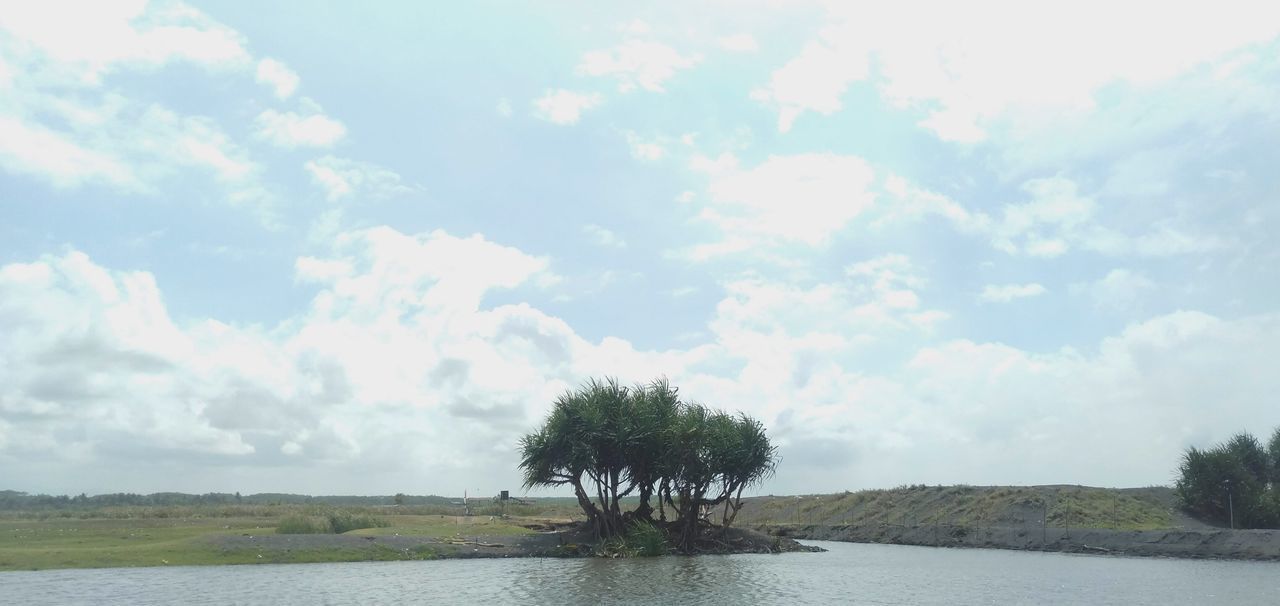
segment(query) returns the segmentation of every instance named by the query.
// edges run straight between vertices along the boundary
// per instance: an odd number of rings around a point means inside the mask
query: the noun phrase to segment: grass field
[[[173,517],[167,512],[153,511],[150,517],[46,518],[0,517],[0,570],[26,570],[60,568],[320,562],[414,559],[431,558],[437,554],[426,546],[409,550],[395,550],[375,543],[313,546],[287,549],[228,548],[219,544],[218,538],[276,534],[275,527],[285,516],[203,516]],[[459,536],[515,536],[529,533],[519,519],[504,520],[487,516],[461,517],[438,515],[390,515],[379,516],[391,523],[386,527],[355,530],[345,534],[359,536],[406,536],[440,538]]]

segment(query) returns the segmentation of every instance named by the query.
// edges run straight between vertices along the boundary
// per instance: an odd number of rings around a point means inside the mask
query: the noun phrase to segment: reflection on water
[[[532,559],[79,570],[0,573],[0,602],[18,604],[241,604],[523,603],[606,604],[795,604],[800,603],[937,604],[1280,604],[1280,564],[1101,557],[985,550],[939,549],[901,546],[818,543],[832,551],[812,554],[676,557],[630,560],[570,559]]]

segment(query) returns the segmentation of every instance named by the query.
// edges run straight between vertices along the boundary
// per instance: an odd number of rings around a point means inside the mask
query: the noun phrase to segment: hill
[[[745,499],[737,523],[747,525],[862,525],[917,526],[938,524],[965,527],[1031,528],[1101,528],[1117,530],[1148,530],[1174,528],[1200,529],[1208,526],[1183,514],[1177,507],[1172,489],[1165,487],[1113,489],[1068,485],[1026,486],[935,486],[915,485],[888,489],[818,495],[768,496]]]

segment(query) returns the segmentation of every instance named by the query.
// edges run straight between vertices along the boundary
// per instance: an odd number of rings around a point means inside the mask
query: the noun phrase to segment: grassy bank
[[[500,520],[486,516],[466,517],[402,514],[379,516],[389,523],[386,527],[364,529],[297,542],[283,535],[276,537],[276,528],[288,515],[258,516],[206,516],[170,517],[167,512],[150,512],[166,514],[143,517],[92,517],[0,518],[0,570],[22,570],[63,568],[315,562],[428,559],[442,555],[450,547],[446,541],[437,547],[431,540],[484,536],[518,537],[532,532],[518,524],[529,520]],[[390,537],[414,539],[394,546],[359,538]],[[277,540],[265,546],[254,540],[270,537]]]
[[[1163,487],[1116,489],[1070,486],[917,486],[822,495],[756,497],[748,500],[738,518],[742,524],[849,525],[879,525],[918,526],[938,524],[965,527],[1039,528],[1045,519],[1049,528],[1075,527],[1120,530],[1150,530],[1178,527],[1196,523],[1177,511],[1171,490]]]

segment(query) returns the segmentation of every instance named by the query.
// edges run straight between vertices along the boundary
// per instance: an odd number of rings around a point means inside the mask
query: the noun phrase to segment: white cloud
[[[823,34],[818,40],[806,45],[798,56],[773,73],[767,86],[752,91],[751,98],[776,107],[779,113],[778,130],[784,133],[790,131],[796,119],[807,110],[830,116],[844,107],[840,99],[848,85],[852,82],[866,78],[869,72],[869,61],[863,49],[846,47],[844,43],[831,40],[840,36]]]
[[[758,44],[754,37],[748,33],[740,33],[718,38],[717,43],[723,49],[733,52],[753,52],[758,50]]]
[[[845,270],[849,276],[866,281],[855,291],[870,299],[870,303],[854,310],[858,314],[876,318],[880,322],[904,322],[918,329],[928,330],[951,315],[946,312],[937,310],[918,311],[920,300],[917,291],[925,286],[926,282],[915,265],[903,254],[889,254],[851,265]],[[894,314],[901,314],[900,318],[894,320]]]
[[[985,301],[1003,303],[1012,301],[1016,299],[1035,297],[1045,294],[1048,290],[1039,283],[1029,283],[1025,284],[986,285],[980,295],[981,299]]]
[[[1080,195],[1074,182],[1062,177],[1029,180],[1021,188],[1031,196],[1031,201],[1020,204],[1010,204],[1004,206],[1000,221],[991,225],[993,246],[1010,254],[1023,253],[1033,256],[1052,257],[1064,254],[1070,248],[1066,240],[1076,238],[1081,232],[1081,228],[1092,220],[1096,205],[1091,198]]]
[[[872,206],[876,195],[870,189],[875,174],[862,158],[829,154],[801,154],[789,156],[771,156],[758,165],[745,170],[738,167],[736,158],[728,154],[715,159],[695,157],[691,168],[708,174],[707,193],[709,200],[698,217],[717,226],[724,235],[724,241],[708,246],[695,247],[692,256],[706,257],[744,249],[755,243],[791,242],[814,246],[823,245],[849,222]]]
[[[509,118],[513,116],[514,111],[510,100],[506,98],[501,98],[495,108],[500,117]]]
[[[121,469],[144,469],[160,458],[187,471],[281,466],[319,479],[345,467],[413,474],[403,457],[432,462],[440,481],[463,488],[476,464],[515,477],[509,460],[515,438],[560,390],[588,373],[574,366],[587,357],[595,364],[638,356],[622,341],[596,351],[561,322],[523,304],[485,308],[486,293],[545,281],[547,261],[475,236],[460,239],[440,231],[410,236],[384,227],[336,235],[332,256],[298,259],[298,279],[319,289],[309,309],[269,330],[196,318],[180,323],[169,318],[161,293],[150,273],[108,271],[78,252],[0,267],[0,379],[0,408],[6,419],[23,418],[21,438],[0,443],[0,466],[14,482],[35,482],[29,473],[13,469],[12,462],[33,458],[58,466],[68,484],[137,482]],[[197,471],[192,482],[154,473],[148,481],[157,488],[196,490],[212,476]],[[502,446],[458,458],[456,454],[474,438]]]
[[[0,108],[0,168],[43,178],[58,188],[96,184],[130,192],[149,192],[184,168],[207,170],[228,188],[226,199],[241,201],[266,198],[256,181],[257,167],[212,118],[179,115],[160,104],[128,98],[120,87],[108,86],[103,80],[120,72],[151,70],[172,63],[190,63],[212,71],[242,71],[253,67],[241,36],[198,11],[180,4],[148,5],[144,3],[106,1],[88,7],[60,2],[34,3],[0,14],[0,37],[10,41],[0,49],[0,81],[8,80]]]
[[[632,157],[640,160],[652,162],[660,160],[666,155],[666,150],[658,140],[646,140],[633,131],[624,131],[624,135],[630,148]]]
[[[327,155],[316,160],[308,161],[304,166],[315,184],[325,190],[327,198],[332,201],[356,195],[371,198],[384,198],[411,192],[414,188],[404,185],[401,177],[398,173],[374,164]]]
[[[626,242],[613,231],[598,225],[592,224],[583,225],[583,231],[595,244],[606,247],[615,248],[624,248],[627,246]]]
[[[1141,485],[1167,481],[1185,444],[1213,443],[1264,416],[1280,378],[1261,369],[1266,363],[1258,351],[1275,351],[1280,319],[1275,313],[1227,322],[1198,312],[1180,312],[1135,323],[1086,352],[1069,349],[1039,355],[1002,344],[957,340],[925,345],[912,336],[929,332],[894,332],[888,327],[908,328],[910,311],[897,305],[919,299],[889,293],[919,289],[919,278],[905,258],[890,256],[854,265],[849,272],[864,281],[853,289],[831,284],[805,289],[758,281],[731,284],[712,324],[719,370],[672,377],[688,396],[706,401],[728,401],[765,419],[784,456],[786,484],[796,493],[815,482],[830,482],[832,461],[839,461],[841,481],[858,486],[886,486],[901,482],[1007,484],[1067,482],[1108,485]],[[1204,401],[1212,401],[1222,414],[1206,425],[1203,419]],[[1134,442],[1126,432],[1134,425],[1149,427],[1144,440]],[[835,459],[811,452],[820,443],[839,452]],[[1103,463],[1126,460],[1120,468]],[[768,491],[788,492],[777,485]]]
[[[280,99],[286,99],[293,95],[300,83],[300,79],[298,75],[284,64],[274,59],[264,58],[258,62],[256,72],[256,80],[271,87],[276,97]]]
[[[131,143],[138,146],[140,152],[172,163],[205,169],[209,171],[225,184],[241,187],[255,187],[258,166],[248,158],[247,152],[237,144],[209,118],[182,116],[158,106],[151,106],[144,114],[132,136],[137,140]]]
[[[758,277],[746,277],[724,283],[725,297],[717,306],[715,317],[709,325],[719,344],[736,357],[767,360],[757,363],[762,366],[780,365],[774,371],[796,362],[784,359],[798,348],[848,353],[863,349],[880,339],[900,336],[904,332],[928,331],[936,322],[948,317],[944,311],[924,308],[919,293],[927,284],[920,271],[905,255],[889,254],[852,264],[846,270],[847,280],[807,285]]]
[[[880,226],[900,221],[918,220],[925,217],[936,215],[950,222],[955,228],[963,233],[983,233],[991,228],[991,219],[983,213],[971,212],[957,202],[946,196],[919,187],[897,175],[887,174],[883,186],[885,201],[881,206],[881,216],[873,225]]]
[[[1028,202],[1004,205],[999,221],[993,221],[978,215],[976,221],[957,220],[957,225],[989,232],[993,247],[1011,254],[1024,254],[1036,257],[1058,257],[1075,247],[1110,255],[1135,255],[1155,257],[1208,252],[1226,247],[1230,244],[1218,236],[1188,234],[1164,223],[1145,233],[1127,234],[1100,224],[1098,205],[1092,196],[1082,194],[1073,180],[1061,177],[1027,180],[1021,187],[1030,197]]]
[[[13,172],[40,175],[49,179],[57,187],[73,187],[85,182],[100,181],[129,190],[141,188],[141,184],[129,165],[117,158],[82,146],[65,135],[39,126],[26,124],[12,118],[0,116],[0,165]]]
[[[12,172],[33,174],[44,178],[57,187],[76,187],[88,184],[101,184],[129,192],[149,192],[181,170],[191,168],[206,172],[229,189],[229,198],[240,199],[260,190],[257,182],[259,167],[214,121],[202,117],[182,116],[159,105],[144,106],[110,95],[97,104],[57,103],[42,95],[35,95],[29,100],[44,103],[46,112],[59,118],[62,130],[47,128],[36,121],[0,116],[0,165]]]
[[[120,447],[156,452],[179,451],[213,457],[251,454],[253,448],[237,436],[200,419],[193,392],[200,390],[201,375],[174,372],[195,353],[195,344],[169,318],[153,278],[144,272],[110,272],[74,251],[61,257],[47,257],[30,264],[11,264],[0,268],[0,321],[8,337],[0,348],[0,359],[4,360],[5,387],[0,392],[0,407],[9,415],[30,414],[45,422],[29,425],[29,432],[16,447],[19,451],[31,449],[52,460],[78,460],[113,445],[91,442],[120,440]],[[53,441],[53,433],[67,432],[66,439]]]
[[[378,468],[355,487],[384,493],[433,465],[433,487],[457,493],[481,474],[496,485],[516,481],[514,440],[542,417],[555,395],[585,377],[616,373],[626,381],[667,374],[688,398],[745,411],[762,419],[782,449],[784,467],[767,490],[778,492],[827,491],[907,482],[996,484],[1067,482],[1131,486],[1165,481],[1186,443],[1210,443],[1268,416],[1280,379],[1266,367],[1280,352],[1280,316],[1273,314],[1228,320],[1182,311],[1137,322],[1086,351],[1032,353],[1005,345],[964,340],[931,342],[928,319],[946,316],[923,303],[927,284],[919,268],[903,255],[886,255],[852,264],[844,281],[803,286],[756,277],[729,281],[706,332],[710,341],[664,352],[642,352],[615,336],[590,344],[565,323],[524,303],[485,305],[490,292],[535,286],[550,270],[547,260],[476,236],[458,237],[440,231],[410,235],[386,227],[337,234],[330,253],[297,259],[297,278],[317,291],[308,308],[273,327],[238,326],[209,319],[172,320],[151,274],[108,270],[78,252],[0,266],[0,407],[8,424],[0,448],[0,468],[16,482],[201,491],[226,468],[248,491],[333,481],[333,476]],[[124,470],[152,470],[158,459],[185,471],[140,481]],[[44,481],[19,467],[40,459]],[[1143,441],[1131,439],[1134,424],[1149,428]],[[818,457],[819,446],[841,454],[835,459]],[[1203,415],[1205,401],[1215,402],[1212,419]]]
[[[53,0],[14,7],[0,14],[0,29],[24,43],[17,48],[23,62],[38,63],[45,67],[42,79],[56,78],[83,85],[98,85],[105,73],[121,69],[153,69],[172,62],[188,62],[214,69],[239,69],[251,64],[243,38],[237,33],[187,5],[105,0],[89,6],[79,2]]]
[[[1114,310],[1129,310],[1139,303],[1141,299],[1156,287],[1155,283],[1142,274],[1123,268],[1110,270],[1104,277],[1093,283],[1073,285],[1073,291],[1086,293],[1093,301],[1096,307]]]
[[[1121,81],[1140,87],[1162,81],[1241,47],[1273,39],[1280,31],[1280,15],[1259,14],[1255,3],[1241,2],[1208,13],[1189,7],[1162,7],[1159,27],[1149,27],[1153,6],[1138,2],[1119,8],[1098,3],[1052,9],[993,2],[976,9],[972,6],[898,4],[870,7],[828,2],[829,21],[795,59],[774,73],[769,84],[754,95],[778,108],[780,130],[787,131],[796,117],[807,110],[828,115],[841,108],[840,98],[852,83],[870,78],[869,64],[874,58],[880,95],[892,103],[927,113],[919,124],[944,140],[974,142],[987,138],[992,121],[1011,113],[1088,111],[1095,106],[1094,94],[1103,86]],[[1134,46],[1134,31],[1144,31],[1141,48]],[[929,20],[920,20],[921,11],[929,12]],[[1077,41],[1090,40],[1086,48]]]
[[[286,148],[309,147],[331,147],[346,136],[346,127],[340,122],[324,114],[319,106],[308,100],[304,100],[306,115],[293,112],[281,112],[271,109],[263,111],[255,120],[256,136],[277,146]]]
[[[535,117],[560,125],[569,125],[576,124],[580,118],[582,113],[598,106],[603,102],[603,97],[597,93],[578,93],[562,89],[547,90],[543,96],[533,101]]]
[[[618,89],[624,93],[640,88],[652,92],[664,92],[663,83],[673,77],[678,71],[691,68],[702,60],[698,55],[684,56],[669,46],[654,41],[628,40],[611,49],[590,51],[584,54],[576,70],[580,74],[598,77],[612,76],[618,80]]]

